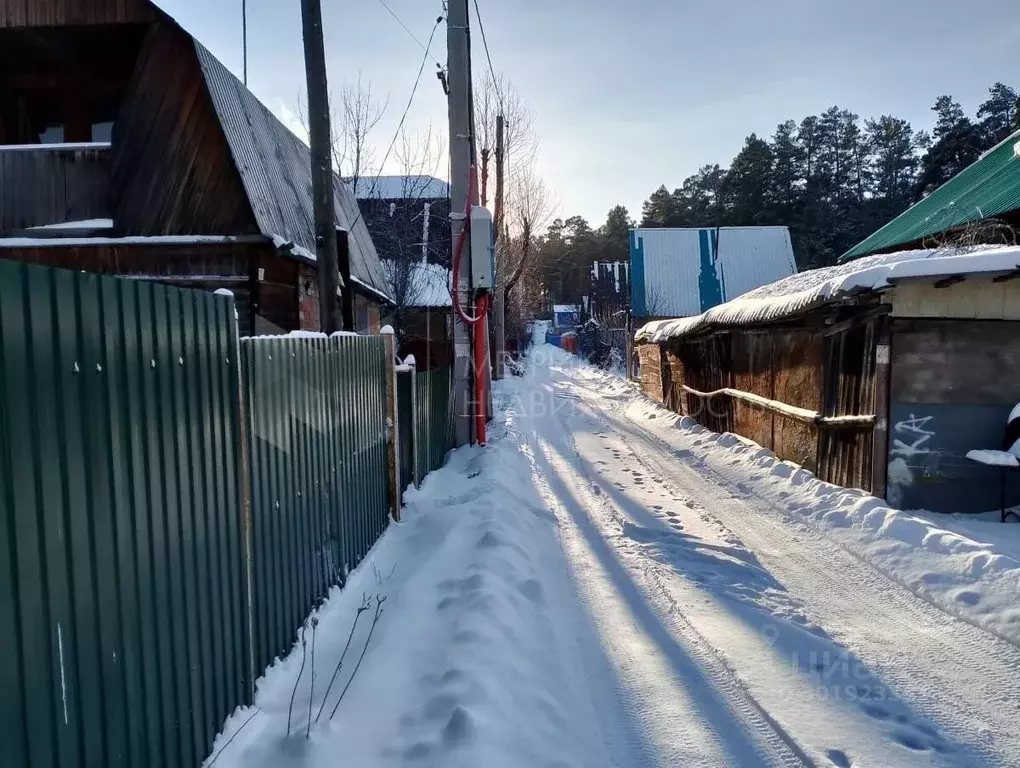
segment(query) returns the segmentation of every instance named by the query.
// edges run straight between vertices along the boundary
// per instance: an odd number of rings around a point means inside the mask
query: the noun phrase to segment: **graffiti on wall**
[[[915,472],[919,470],[927,474],[932,469],[930,460],[933,455],[937,458],[938,453],[929,447],[931,439],[937,434],[932,428],[933,416],[916,417],[912,412],[907,419],[898,422],[894,425],[888,472],[888,500],[898,507],[903,503],[904,487],[913,485],[916,477]],[[937,460],[934,468],[937,473]]]

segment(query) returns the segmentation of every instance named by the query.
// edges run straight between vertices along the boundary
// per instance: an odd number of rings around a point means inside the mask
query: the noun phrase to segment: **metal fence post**
[[[247,641],[249,686],[252,704],[254,702],[256,681],[259,675],[256,666],[256,657],[254,645],[255,631],[253,611],[253,553],[252,498],[249,446],[250,428],[245,377],[245,365],[246,359],[242,357],[238,325],[235,311],[234,327],[235,355],[237,370],[237,381],[239,481],[242,505],[242,526],[245,585],[245,632]]]

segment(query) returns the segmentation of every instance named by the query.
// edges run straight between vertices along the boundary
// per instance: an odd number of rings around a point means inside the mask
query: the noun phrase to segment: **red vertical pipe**
[[[488,332],[487,312],[489,299],[487,295],[482,295],[476,300],[475,315],[479,320],[473,325],[473,351],[475,370],[474,380],[475,388],[475,431],[478,444],[482,446],[486,446],[486,404],[487,400],[485,391],[486,375],[486,368],[485,351]]]

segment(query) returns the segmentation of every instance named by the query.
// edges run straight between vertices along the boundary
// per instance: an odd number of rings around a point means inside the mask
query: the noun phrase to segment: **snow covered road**
[[[637,395],[629,384],[603,374],[549,347],[534,355],[526,375],[501,383],[493,442],[485,451],[463,450],[408,497],[407,522],[391,529],[351,580],[318,614],[321,670],[315,692],[300,675],[300,648],[270,670],[259,686],[258,710],[237,712],[212,752],[220,766],[333,766],[338,756],[357,766],[557,766],[640,768],[647,766],[1019,766],[1020,653],[1014,539],[998,547],[883,508],[873,498],[828,486],[755,446],[694,427]],[[386,613],[334,722],[295,727],[300,736],[286,736],[287,705],[296,690],[297,712],[319,707],[323,680],[334,668],[363,590],[386,593]],[[963,528],[972,536],[1003,531],[968,520]],[[354,648],[365,635],[365,623],[355,634]]]
[[[1017,713],[1020,649],[931,605],[816,528],[755,491],[763,473],[754,471],[752,447],[737,455],[696,451],[708,438],[654,422],[676,417],[652,406],[621,408],[627,392],[585,366],[554,365],[532,391],[519,429],[532,432],[536,447],[536,467],[553,506],[560,508],[561,535],[583,597],[617,669],[621,687],[640,712],[657,765],[734,765],[810,763],[844,765],[1020,765],[1020,743],[1012,726]],[[681,739],[674,723],[686,723]]]

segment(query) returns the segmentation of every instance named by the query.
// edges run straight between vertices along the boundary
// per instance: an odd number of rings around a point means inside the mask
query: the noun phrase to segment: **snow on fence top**
[[[800,314],[830,301],[857,294],[889,290],[899,279],[977,274],[1003,274],[1020,270],[1020,247],[979,247],[947,255],[945,250],[913,250],[870,256],[842,264],[799,273],[756,289],[696,316],[648,323],[635,333],[635,342],[657,342],[690,334],[714,326],[740,326],[774,321]]]

